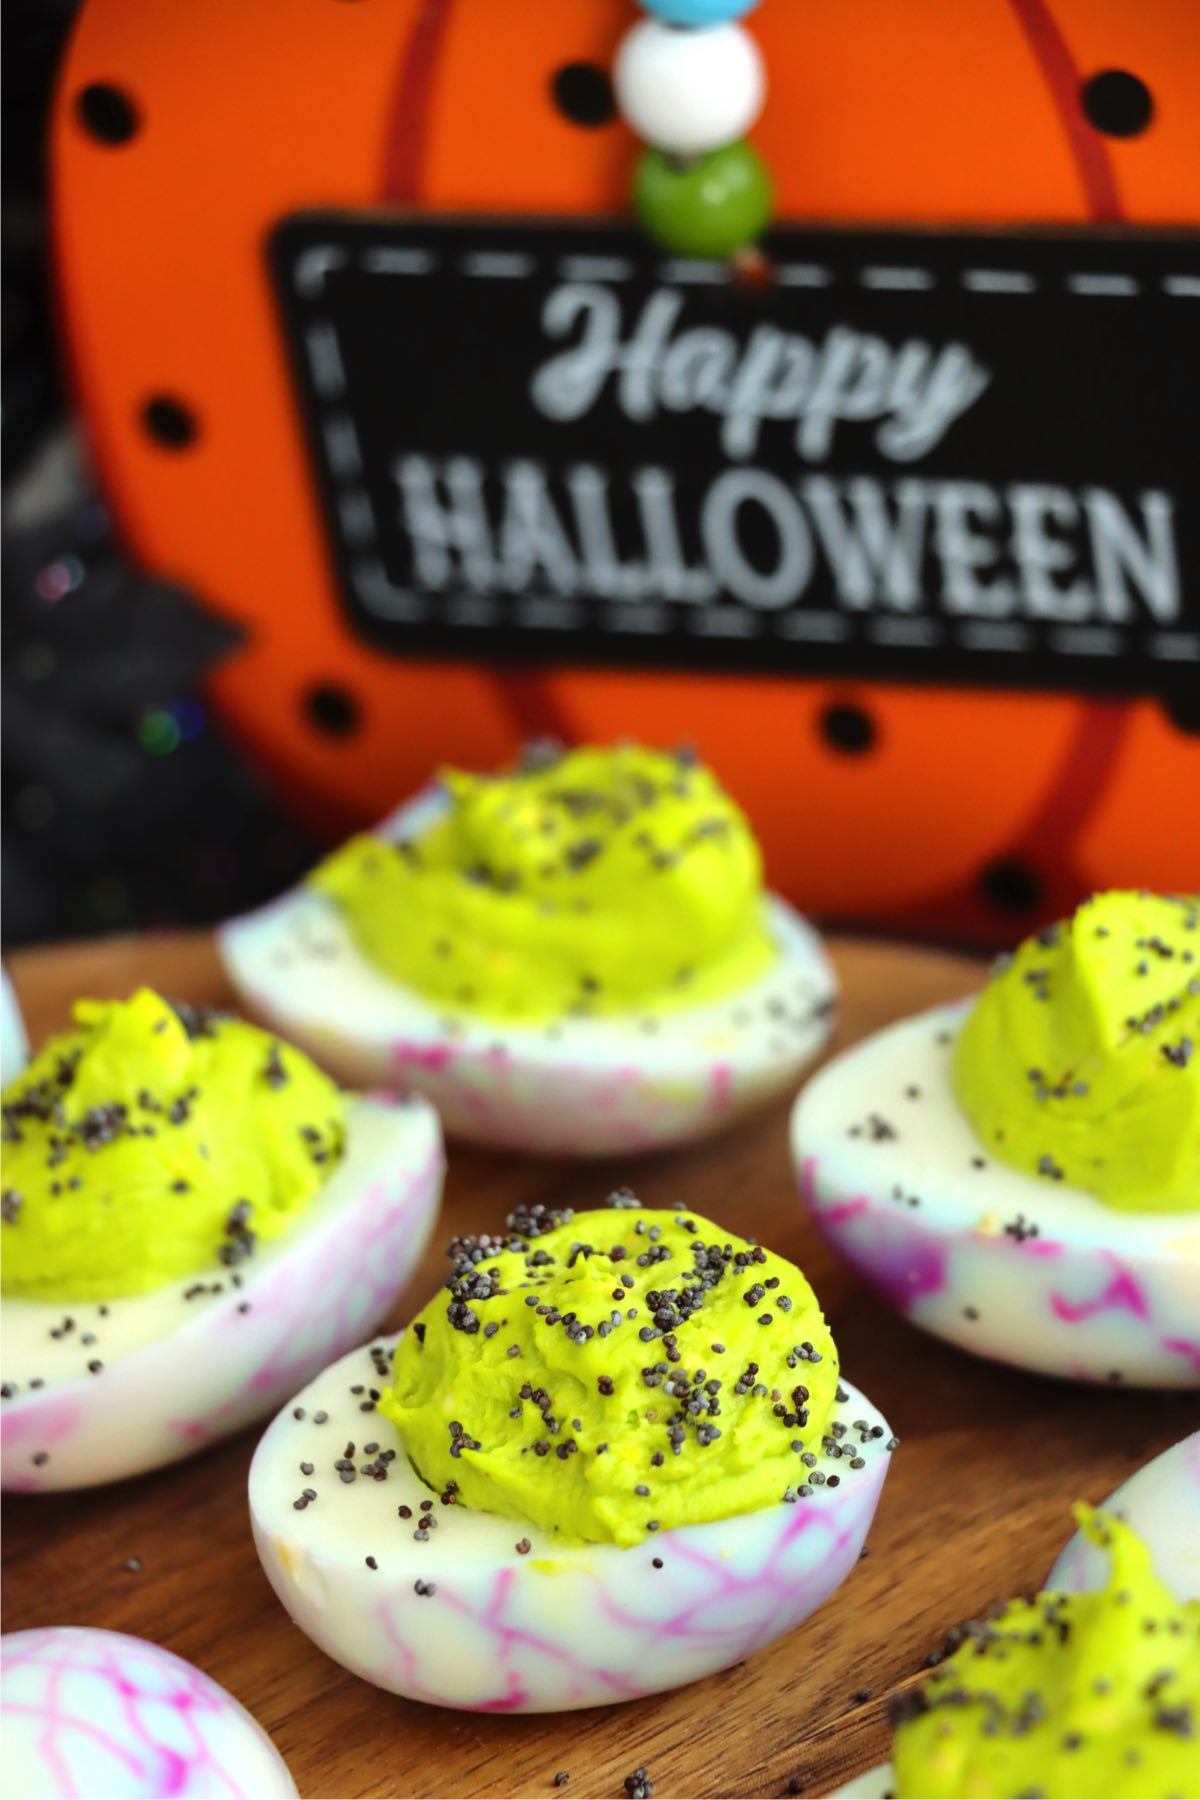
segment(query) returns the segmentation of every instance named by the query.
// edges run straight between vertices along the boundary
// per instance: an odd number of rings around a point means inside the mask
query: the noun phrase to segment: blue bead
[[[758,4],[758,0],[640,0],[643,8],[669,24],[699,28],[727,23],[742,17],[748,13]]]

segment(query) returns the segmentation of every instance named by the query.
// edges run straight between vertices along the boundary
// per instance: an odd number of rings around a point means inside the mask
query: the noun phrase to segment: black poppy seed
[[[521,1556],[528,1555],[532,1548],[530,1540],[526,1537],[518,1541],[515,1546],[516,1553]]]
[[[297,1406],[293,1408],[293,1418],[297,1420],[303,1420],[306,1416],[304,1407]]]
[[[365,1563],[368,1568],[372,1570],[377,1570],[378,1566],[376,1558],[372,1555],[365,1556]]]
[[[412,1518],[412,1508],[406,1505],[402,1504],[398,1508],[398,1516],[402,1519],[407,1520]]]

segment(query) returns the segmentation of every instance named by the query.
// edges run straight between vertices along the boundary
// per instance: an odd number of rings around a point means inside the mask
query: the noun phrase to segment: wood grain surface
[[[245,1491],[254,1432],[167,1470],[93,1492],[8,1499],[4,1509],[4,1630],[59,1623],[110,1627],[161,1641],[227,1686],[269,1729],[305,1796],[617,1796],[632,1769],[645,1764],[659,1797],[824,1794],[887,1755],[886,1696],[912,1680],[952,1624],[1040,1581],[1070,1528],[1069,1505],[1077,1497],[1099,1499],[1137,1466],[1200,1423],[1195,1397],[1093,1390],[1006,1370],[940,1344],[890,1314],[824,1246],[797,1201],[786,1149],[786,1104],[777,1105],[718,1140],[673,1154],[604,1165],[536,1162],[454,1148],[440,1230],[396,1318],[416,1310],[442,1278],[441,1244],[456,1232],[494,1228],[517,1202],[594,1204],[614,1186],[628,1182],[653,1206],[684,1204],[768,1243],[803,1266],[826,1309],[847,1374],[877,1402],[901,1437],[863,1562],[811,1622],[746,1664],[670,1695],[588,1712],[524,1718],[463,1715],[406,1702],[371,1688],[324,1657],[291,1625],[262,1576],[250,1538]],[[63,1023],[77,994],[124,994],[141,981],[195,1002],[229,1001],[210,939],[191,936],[117,940],[16,954],[10,967],[35,1041]],[[975,987],[980,966],[957,958],[870,942],[834,942],[844,995],[839,1046],[897,1017]]]

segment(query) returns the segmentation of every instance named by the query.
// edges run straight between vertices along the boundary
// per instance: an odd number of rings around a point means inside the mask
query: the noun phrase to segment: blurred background
[[[312,862],[316,840],[281,808],[267,773],[249,762],[204,696],[205,675],[241,640],[241,631],[204,608],[193,593],[140,567],[121,545],[71,403],[52,275],[47,144],[55,82],[80,0],[9,0],[3,11],[3,521],[2,866],[3,933],[6,945],[214,920],[271,895]]]
[[[824,921],[948,942],[1004,943],[1101,885],[1200,887],[1200,619],[1195,458],[1184,431],[1197,402],[1200,299],[1200,32],[1191,0],[864,0],[854,8],[768,0],[748,18],[767,70],[767,104],[749,135],[776,192],[765,260],[712,280],[662,264],[630,214],[630,182],[643,151],[615,104],[609,71],[635,10],[620,0],[132,0],[9,0],[4,10],[3,906],[5,944],[217,920],[286,887],[337,834],[380,815],[442,760],[494,766],[530,735],[695,742],[752,814],[775,882]],[[724,590],[711,636],[640,630],[671,593],[646,585],[642,623],[614,651],[603,592],[559,606],[544,545],[472,638],[462,591],[445,588],[426,541],[389,533],[398,457],[439,473],[478,457],[490,508],[513,457],[532,458],[559,499],[579,465],[669,469],[686,563],[712,486],[735,464],[710,431],[662,412],[631,441],[607,396],[575,436],[525,416],[544,289],[496,281],[482,302],[449,282],[383,305],[361,272],[382,256],[499,256],[555,269],[615,247],[648,299],[655,283],[742,347],[762,320],[825,347],[836,330],[887,344],[959,345],[988,369],[987,393],[913,460],[890,459],[854,424],[818,459],[764,425],[753,503],[818,469],[859,531],[877,489],[894,527],[901,477],[914,471],[936,524],[908,597],[823,563],[768,643],[759,601]],[[715,561],[760,595],[775,553],[759,525]],[[350,396],[331,410],[311,334],[330,327]],[[345,419],[369,466],[352,489],[336,463]],[[354,505],[374,510],[375,564],[356,551]],[[823,543],[811,488],[803,512],[775,526]],[[998,508],[990,598],[979,531]],[[629,496],[612,513],[618,540],[634,528]]]

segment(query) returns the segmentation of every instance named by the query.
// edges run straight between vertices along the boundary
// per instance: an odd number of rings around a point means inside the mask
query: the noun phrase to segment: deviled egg
[[[293,1796],[298,1793],[285,1764],[263,1727],[223,1688],[191,1664],[155,1643],[103,1629],[58,1627],[9,1633],[0,1639],[0,1725],[3,1731],[0,1791],[8,1800],[78,1800],[79,1796],[106,1796],[108,1800],[160,1800],[167,1794],[185,1800],[225,1800],[231,1796]]]
[[[174,1460],[268,1412],[296,1385],[375,1326],[390,1307],[427,1240],[439,1198],[444,1158],[437,1118],[425,1102],[348,1098],[302,1054],[252,1025],[182,1007],[144,989],[127,1002],[79,1002],[73,1030],[51,1040],[3,1095],[4,1174],[0,1210],[3,1294],[0,1429],[4,1487],[27,1490],[74,1487],[113,1480]]]
[[[435,1102],[449,1133],[484,1143],[577,1156],[646,1148],[700,1137],[794,1083],[828,1038],[836,988],[817,935],[787,904],[763,891],[760,852],[745,818],[711,773],[690,757],[622,747],[539,753],[498,777],[444,771],[437,785],[370,835],[354,838],[284,899],[225,926],[219,938],[227,970],[246,1007],[354,1086],[413,1086]]]
[[[1178,1599],[1200,1601],[1200,1434],[1199,1430],[1158,1455],[1131,1476],[1104,1501],[1100,1510],[1126,1522],[1146,1544],[1157,1575]],[[1093,1534],[1078,1530],[1057,1558],[1044,1585],[1074,1592],[1091,1591],[1104,1585],[1107,1561]]]
[[[383,1689],[442,1705],[485,1712],[551,1711],[617,1702],[679,1686],[740,1661],[803,1622],[857,1562],[896,1441],[876,1408],[840,1378],[836,1349],[812,1289],[794,1265],[690,1212],[654,1211],[621,1194],[605,1208],[575,1215],[534,1209],[511,1218],[503,1237],[457,1240],[448,1283],[399,1339],[378,1341],[342,1359],[296,1396],[265,1432],[251,1467],[249,1493],[255,1539],[266,1574],[294,1621],[332,1658]]]
[[[910,1320],[978,1354],[1048,1373],[1094,1381],[1177,1387],[1200,1385],[1200,903],[1142,893],[1116,892],[1086,902],[1070,920],[1025,942],[974,1001],[943,1007],[887,1028],[836,1059],[803,1091],[792,1113],[792,1147],[801,1187],[819,1227],[841,1253]]]
[[[1149,1546],[1122,1519],[1082,1506],[1075,1508],[1081,1531],[1105,1565],[1105,1578],[1095,1591],[1065,1591],[1056,1587],[1009,1603],[999,1613],[956,1629],[934,1674],[919,1687],[899,1693],[892,1702],[893,1760],[838,1791],[842,1796],[890,1796],[903,1800],[969,1795],[986,1800],[1036,1794],[1047,1800],[1103,1795],[1113,1800],[1173,1800],[1200,1794],[1200,1602],[1178,1599],[1155,1571]]]

